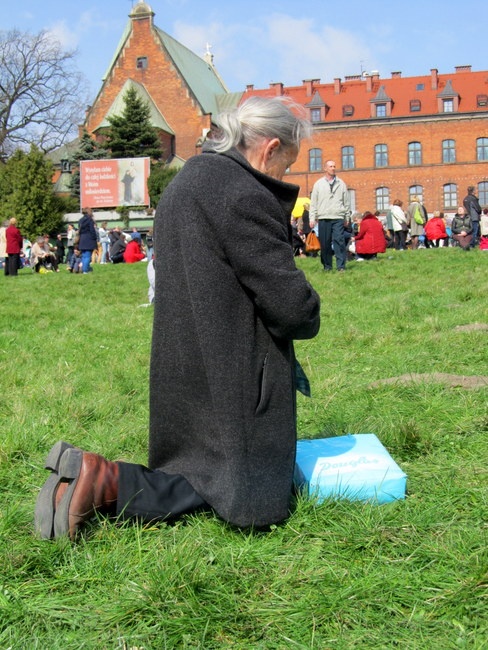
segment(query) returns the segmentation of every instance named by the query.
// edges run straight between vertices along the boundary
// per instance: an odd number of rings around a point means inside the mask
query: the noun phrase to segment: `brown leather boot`
[[[59,497],[55,499],[55,508],[53,533],[55,538],[68,534],[73,541],[81,526],[97,512],[104,514],[115,514],[118,491],[119,468],[117,463],[109,461],[99,455],[83,451],[76,448],[69,448],[61,456],[58,469],[59,480],[68,484],[65,489],[58,488]]]

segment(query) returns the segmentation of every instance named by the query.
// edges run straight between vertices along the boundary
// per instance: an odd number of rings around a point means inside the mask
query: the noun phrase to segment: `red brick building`
[[[212,63],[210,55],[203,60],[160,29],[153,23],[154,13],[147,3],[139,1],[134,7],[129,17],[129,21],[106,73],[100,90],[93,104],[87,111],[84,126],[89,133],[100,136],[109,125],[107,118],[122,111],[124,106],[123,97],[129,86],[133,86],[150,107],[152,124],[159,130],[166,158],[171,161],[176,157],[183,161],[199,152],[203,140],[211,125],[212,116],[222,109],[219,97],[226,98],[228,92]]]
[[[433,68],[429,75],[403,78],[400,72],[394,72],[385,80],[375,71],[369,75],[347,77],[325,85],[316,79],[304,81],[301,86],[287,87],[275,82],[267,90],[257,90],[249,85],[245,94],[266,96],[285,95],[304,106],[314,126],[313,141],[304,146],[297,161],[289,172],[289,180],[300,185],[304,196],[309,195],[314,183],[320,176],[325,160],[334,159],[339,173],[350,189],[352,204],[358,210],[385,210],[396,197],[407,203],[413,195],[420,195],[429,211],[436,209],[454,212],[465,195],[468,185],[476,185],[482,206],[488,206],[488,72],[472,72],[470,66],[460,66],[451,74],[440,74]]]
[[[429,211],[436,209],[453,212],[464,197],[468,185],[475,185],[482,205],[488,207],[488,71],[472,72],[470,66],[459,66],[452,74],[441,74],[434,68],[425,76],[402,78],[401,72],[393,72],[389,78],[381,78],[377,72],[322,83],[317,79],[304,80],[300,86],[285,87],[280,83],[272,83],[268,89],[256,89],[250,84],[243,93],[229,93],[215,68],[210,53],[202,59],[154,25],[154,13],[148,4],[141,0],[135,5],[93,105],[88,109],[84,126],[89,132],[101,137],[109,116],[120,113],[123,108],[123,95],[130,84],[150,104],[152,124],[159,129],[169,164],[179,164],[199,152],[207,131],[212,128],[213,117],[224,108],[234,106],[249,96],[288,96],[304,107],[314,127],[313,140],[303,145],[299,158],[289,171],[288,180],[301,185],[301,196],[308,196],[315,182],[320,176],[326,159],[335,159],[339,173],[350,189],[353,208],[384,211],[396,197],[408,203],[413,194],[420,195]]]

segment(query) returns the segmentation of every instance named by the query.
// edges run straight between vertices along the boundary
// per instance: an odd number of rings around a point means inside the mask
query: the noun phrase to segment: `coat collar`
[[[299,186],[294,184],[283,182],[264,174],[251,166],[247,160],[235,147],[228,151],[221,153],[217,153],[211,150],[206,151],[201,154],[214,154],[224,156],[232,160],[243,167],[249,173],[253,176],[276,197],[286,215],[289,217],[295,205],[299,192]]]

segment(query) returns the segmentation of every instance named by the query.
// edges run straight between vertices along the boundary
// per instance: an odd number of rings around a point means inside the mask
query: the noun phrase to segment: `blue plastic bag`
[[[344,436],[311,440],[298,440],[297,445],[297,453],[295,473],[295,482],[298,488],[306,491],[311,496],[317,497],[319,502],[327,498],[340,498],[351,500],[369,501],[380,504],[405,498],[406,482],[406,475],[392,458],[375,434],[356,434]]]

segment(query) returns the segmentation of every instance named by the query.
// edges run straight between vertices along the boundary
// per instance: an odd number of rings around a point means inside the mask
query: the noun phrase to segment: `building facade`
[[[460,66],[451,74],[439,74],[435,68],[426,76],[403,78],[400,72],[394,72],[389,79],[382,79],[378,73],[336,79],[330,84],[321,84],[319,79],[305,80],[301,86],[288,87],[275,83],[265,90],[258,90],[249,85],[244,96],[286,96],[303,106],[314,127],[313,140],[303,147],[299,157],[288,173],[288,179],[300,185],[302,196],[309,196],[314,183],[319,178],[326,160],[333,159],[341,176],[349,187],[353,209],[385,212],[392,201],[398,198],[407,204],[415,194],[421,197],[429,211],[437,210],[454,212],[462,202],[469,184],[476,186],[481,205],[488,206],[488,71],[472,72],[470,66]]]
[[[300,104],[313,124],[313,139],[303,145],[299,157],[288,173],[288,180],[300,186],[301,196],[309,196],[314,183],[321,175],[326,160],[335,159],[338,172],[349,187],[353,209],[385,212],[392,201],[398,198],[407,204],[414,195],[420,196],[429,211],[440,210],[454,213],[464,197],[468,186],[475,185],[482,206],[488,206],[488,71],[471,71],[471,66],[458,66],[452,74],[441,74],[434,68],[425,76],[405,77],[394,71],[389,78],[382,78],[378,72],[335,79],[330,83],[323,83],[318,79],[306,79],[298,86],[288,87],[276,82],[265,89],[256,89],[250,84],[243,92],[229,93],[213,64],[213,57],[209,54],[199,57],[154,25],[154,13],[148,4],[139,0],[132,9],[127,26],[106,72],[99,92],[92,106],[88,108],[83,128],[100,139],[111,115],[120,114],[123,109],[123,97],[128,87],[133,87],[150,106],[152,124],[159,130],[168,164],[179,165],[199,151],[220,110],[234,106],[251,96],[285,96]]]

